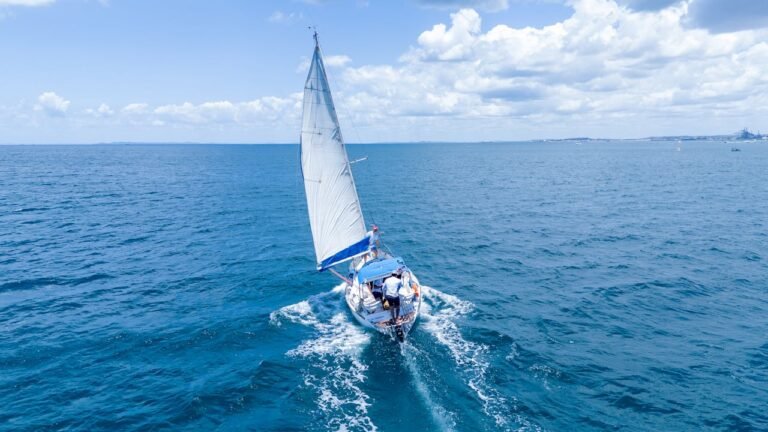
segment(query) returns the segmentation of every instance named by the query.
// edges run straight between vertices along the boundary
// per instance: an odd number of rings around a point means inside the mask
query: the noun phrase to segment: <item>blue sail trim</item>
[[[366,237],[321,262],[318,266],[318,271],[323,271],[347,259],[363,253],[369,250],[370,246],[370,238],[367,234]]]

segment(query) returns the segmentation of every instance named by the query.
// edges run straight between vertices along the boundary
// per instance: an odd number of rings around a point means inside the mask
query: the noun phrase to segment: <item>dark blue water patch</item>
[[[7,282],[0,285],[0,294],[4,291],[27,290],[43,287],[58,286],[76,286],[100,280],[113,278],[109,275],[99,273],[77,278],[69,278],[47,277]]]
[[[749,146],[738,159],[715,143],[692,143],[679,153],[674,143],[589,142],[577,147],[570,143],[348,146],[351,158],[369,157],[353,168],[366,219],[383,227],[385,243],[412,266],[423,282],[436,288],[405,347],[357,327],[328,275],[316,272],[295,146],[86,146],[0,147],[0,291],[0,422],[14,430],[255,430],[430,430],[767,430],[768,377],[766,232],[768,192],[760,183],[768,158],[766,146]]]
[[[755,349],[751,350],[749,357],[750,357],[749,362],[750,366],[755,368],[762,369],[768,369],[768,343],[766,343],[761,346]]]

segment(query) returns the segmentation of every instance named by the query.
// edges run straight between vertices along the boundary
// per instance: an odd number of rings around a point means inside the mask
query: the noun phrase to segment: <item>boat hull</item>
[[[368,313],[362,305],[359,294],[360,288],[355,282],[351,285],[346,282],[344,292],[345,300],[352,314],[361,325],[368,329],[374,330],[389,336],[398,341],[403,342],[417,321],[420,311],[421,303],[423,299],[423,294],[414,296],[407,308],[403,307],[402,311],[406,313],[394,324],[389,322],[390,312],[378,309],[372,313]]]

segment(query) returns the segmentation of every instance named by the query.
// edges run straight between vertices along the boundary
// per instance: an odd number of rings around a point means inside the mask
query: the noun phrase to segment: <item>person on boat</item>
[[[402,285],[397,273],[393,272],[384,282],[384,293],[386,301],[389,303],[392,316],[392,324],[396,323],[399,316],[400,299],[399,294],[399,290]]]
[[[371,256],[375,259],[378,255],[378,251],[380,246],[379,234],[379,230],[377,225],[373,224],[369,233],[369,248]]]
[[[383,286],[381,280],[376,280],[374,281],[369,283],[373,297],[377,300],[382,301],[383,299]]]
[[[400,287],[398,293],[400,300],[400,304],[405,303],[407,304],[413,299],[414,293],[409,282],[408,273],[404,273],[401,277],[402,282]]]

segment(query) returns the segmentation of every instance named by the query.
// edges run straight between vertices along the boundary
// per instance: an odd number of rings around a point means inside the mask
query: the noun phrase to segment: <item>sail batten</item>
[[[316,46],[305,85],[301,137],[301,161],[310,222],[319,271],[363,253],[368,250],[368,240],[364,220],[331,94],[319,47]]]

